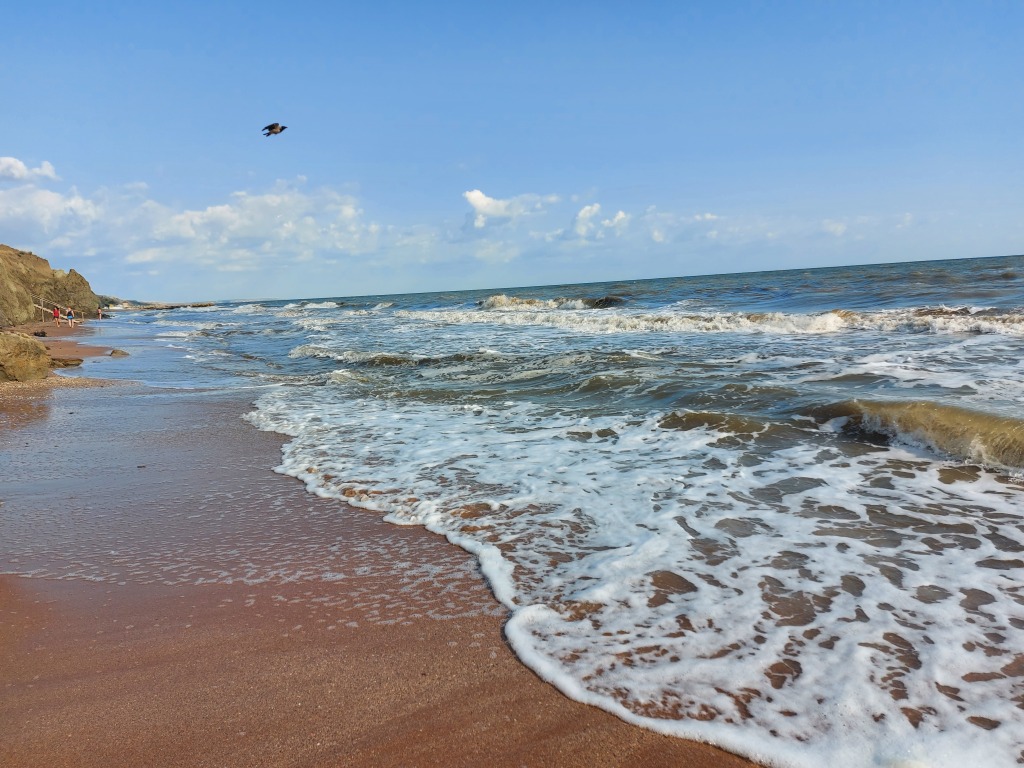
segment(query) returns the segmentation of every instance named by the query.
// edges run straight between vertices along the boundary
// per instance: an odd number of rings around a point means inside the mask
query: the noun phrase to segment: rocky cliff
[[[55,304],[61,307],[62,311],[68,307],[74,308],[79,317],[96,315],[101,300],[91,289],[87,281],[73,269],[68,272],[52,269],[47,261],[31,253],[0,245],[0,329],[47,317]],[[31,336],[0,331],[0,381],[26,381],[45,377],[50,369],[60,362],[51,360],[44,345]],[[40,310],[35,303],[42,303],[48,310]]]
[[[21,324],[41,318],[41,311],[33,306],[33,297],[40,297],[44,305],[51,310],[55,303],[62,308],[72,307],[81,318],[95,316],[101,300],[92,290],[85,278],[73,269],[68,272],[52,269],[47,260],[26,251],[20,251],[5,245],[0,245],[0,327]]]

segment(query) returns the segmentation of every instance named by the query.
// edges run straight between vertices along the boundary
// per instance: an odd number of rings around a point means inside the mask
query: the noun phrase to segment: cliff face
[[[21,324],[41,318],[41,311],[33,306],[33,296],[42,297],[44,305],[51,311],[55,303],[63,310],[70,305],[80,317],[94,317],[101,302],[83,277],[73,269],[68,272],[52,269],[47,260],[28,252],[17,250],[5,245],[0,245],[0,326]]]

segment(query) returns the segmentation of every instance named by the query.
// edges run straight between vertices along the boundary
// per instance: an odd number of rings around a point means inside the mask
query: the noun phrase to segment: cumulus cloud
[[[30,186],[0,190],[0,227],[10,234],[31,239],[54,234],[61,230],[78,230],[101,217],[103,207],[95,201],[85,198],[72,189],[66,194]]]
[[[214,264],[220,270],[258,269],[267,258],[309,260],[316,254],[356,253],[372,250],[382,229],[377,225],[363,220],[363,212],[356,198],[328,189],[307,192],[300,186],[279,181],[274,189],[266,193],[234,192],[227,202],[200,209],[179,211],[150,206],[146,216],[149,220],[146,240],[127,255],[129,262],[173,261],[190,260]]]
[[[725,235],[737,235],[747,226],[736,222],[727,227],[725,217],[709,212],[687,214],[677,212],[660,210],[651,205],[645,211],[640,219],[640,227],[651,241],[657,244],[682,241],[691,243],[701,240],[716,240]]]
[[[632,217],[620,209],[612,218],[603,220],[601,225],[607,230],[613,231],[617,234],[620,234],[627,228]]]
[[[47,161],[43,161],[38,168],[29,168],[22,160],[9,156],[0,157],[0,180],[4,179],[18,181],[33,181],[39,179],[49,179],[54,180],[58,179],[53,165]]]
[[[511,221],[528,214],[542,210],[546,204],[558,202],[558,196],[553,195],[543,196],[535,194],[525,194],[506,199],[491,198],[479,189],[473,189],[462,194],[473,209],[473,226],[478,229],[484,228],[490,219],[501,221]]]
[[[147,185],[135,182],[116,189],[98,189],[86,197],[73,188],[63,192],[42,188],[28,175],[25,183],[0,190],[0,225],[5,241],[55,257],[64,252],[79,257],[99,254],[128,266],[146,266],[148,273],[171,272],[169,265],[216,272],[259,272],[297,262],[321,261],[325,265],[341,255],[362,255],[378,249],[384,229],[376,223],[366,221],[358,199],[331,189],[307,190],[301,182],[279,182],[263,192],[240,191],[229,195],[226,200],[201,208],[181,210],[150,199]],[[7,172],[21,174],[21,164],[7,163]]]
[[[594,203],[583,207],[576,215],[573,226],[574,232],[581,238],[586,238],[591,234],[595,227],[596,222],[594,220],[600,213],[601,208],[599,203]]]
[[[60,184],[53,166],[45,161],[33,167],[16,158],[0,157],[0,191],[0,228],[4,242],[54,258],[90,258],[89,275],[106,292],[129,296],[176,299],[205,296],[274,295],[293,296],[401,288],[405,290],[464,285],[470,272],[474,281],[545,281],[557,272],[560,280],[597,262],[606,273],[649,270],[686,274],[696,259],[754,252],[749,246],[770,243],[776,250],[812,242],[838,251],[856,244],[856,238],[924,225],[910,214],[869,219],[838,210],[833,216],[769,216],[731,212],[726,216],[703,210],[622,209],[596,202],[601,190],[587,190],[564,196],[528,193],[497,199],[476,188],[451,198],[448,220],[380,224],[368,218],[363,200],[329,187],[311,188],[303,176],[184,207],[163,203],[143,181],[84,192]],[[630,253],[629,262],[616,262],[619,253]]]
[[[601,207],[600,203],[593,203],[585,206],[578,211],[574,218],[571,230],[580,240],[601,239],[608,234],[621,235],[628,226],[631,217],[620,209],[610,218],[600,219]]]

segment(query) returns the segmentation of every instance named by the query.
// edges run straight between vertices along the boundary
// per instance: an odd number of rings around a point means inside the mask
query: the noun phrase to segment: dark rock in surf
[[[585,302],[591,307],[600,309],[613,307],[624,303],[624,299],[620,297],[612,295],[607,296],[595,299],[589,299]]]

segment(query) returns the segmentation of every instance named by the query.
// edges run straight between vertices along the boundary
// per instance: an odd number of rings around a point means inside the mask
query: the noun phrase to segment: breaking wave
[[[835,404],[814,410],[812,415],[843,431],[884,437],[889,440],[918,443],[938,452],[960,459],[992,467],[1014,470],[1024,469],[1024,420],[925,401],[888,402],[855,400]]]
[[[621,305],[625,301],[622,297],[611,295],[600,297],[591,297],[579,299],[559,298],[548,300],[515,297],[502,294],[497,294],[489,297],[479,303],[480,308],[486,310],[501,310],[568,309],[603,309]]]
[[[660,313],[627,312],[599,313],[564,311],[585,309],[581,300],[552,300],[518,299],[501,295],[491,297],[480,305],[480,309],[501,311],[447,310],[398,311],[397,316],[413,320],[463,324],[493,324],[515,326],[548,326],[594,333],[654,332],[701,333],[831,334],[859,330],[898,333],[971,334],[998,334],[1024,337],[1024,312],[963,311],[940,308],[922,308],[868,312],[840,309],[817,313],[756,312]]]
[[[380,366],[427,366],[469,362],[480,359],[497,357],[498,353],[484,350],[477,353],[456,353],[448,355],[434,356],[406,353],[394,353],[358,351],[350,350],[341,351],[316,344],[303,344],[289,352],[290,358],[300,358],[309,357],[334,360],[351,364],[371,367]]]

